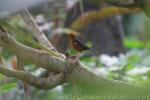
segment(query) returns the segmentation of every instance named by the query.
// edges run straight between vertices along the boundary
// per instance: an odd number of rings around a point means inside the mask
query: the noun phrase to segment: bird
[[[81,41],[73,34],[69,33],[68,35],[67,33],[69,40],[69,41],[71,44],[72,48],[81,53],[81,52],[89,50],[91,50],[91,48],[86,45],[86,44]]]

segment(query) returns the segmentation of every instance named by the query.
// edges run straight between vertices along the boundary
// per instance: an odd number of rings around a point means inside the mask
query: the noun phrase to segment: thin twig
[[[29,87],[28,83],[25,82],[27,81],[23,81],[23,85],[24,91],[25,100],[29,100]],[[23,66],[24,66],[22,59],[19,57],[17,57],[17,61],[18,65],[17,63],[18,69],[18,70],[26,72],[25,71],[25,70]]]
[[[20,12],[21,19],[22,17],[25,23],[26,23],[27,27],[31,32],[32,30],[32,32],[34,36],[42,46],[45,46],[43,47],[49,50],[51,50],[57,52],[60,57],[65,59],[65,56],[64,55],[59,53],[50,42],[45,35],[43,31],[40,30],[33,17],[30,12],[29,12],[27,8],[25,9],[23,10],[25,11]]]
[[[81,14],[85,13],[84,12],[83,0],[79,0],[80,8]]]
[[[27,26],[27,27],[31,32],[32,30],[32,32],[35,37],[39,42],[40,43],[46,47],[47,48],[54,51],[57,51],[49,41],[45,35],[39,28],[34,19],[28,10],[29,9],[24,9],[24,11],[20,12],[20,14]]]

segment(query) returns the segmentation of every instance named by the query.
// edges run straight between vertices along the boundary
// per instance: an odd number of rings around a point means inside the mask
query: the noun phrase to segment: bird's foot
[[[80,58],[79,56],[72,56],[68,53],[66,53],[66,60],[70,61],[72,63],[79,62]]]

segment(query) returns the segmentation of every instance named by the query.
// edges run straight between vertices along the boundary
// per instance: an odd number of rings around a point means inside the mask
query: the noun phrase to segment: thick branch
[[[63,82],[64,78],[62,73],[59,74],[53,77],[47,78],[42,78],[36,77],[32,75],[29,73],[22,71],[17,71],[17,70],[15,71],[9,70],[3,67],[0,67],[0,73],[1,73],[9,77],[14,77],[18,79],[28,83],[38,88],[43,89],[48,89],[53,88],[59,85],[63,84]]]
[[[102,10],[98,11],[92,11],[84,14],[78,18],[72,23],[71,28],[75,30],[79,30],[82,29],[92,23],[98,20],[102,20],[108,17],[112,17],[111,16],[124,14],[133,13],[140,12],[141,10],[141,9],[137,7],[129,9],[130,8],[115,7],[109,7],[107,8],[103,8]]]
[[[49,41],[45,35],[44,32],[41,31],[35,21],[28,9],[24,9],[24,11],[20,12],[20,14],[26,24],[27,28],[31,31],[32,31],[32,33],[36,39],[37,39],[39,43],[49,50],[52,50],[58,53],[57,51]],[[49,72],[49,75],[53,75],[54,73],[51,72],[51,74],[49,70]],[[62,57],[64,56],[61,54],[59,54],[63,56]]]
[[[150,0],[134,0],[137,4],[138,5],[141,7],[148,17],[150,17]]]
[[[2,46],[11,50],[18,56],[23,60],[30,60],[38,66],[43,67],[43,68],[48,70],[51,71],[51,70],[55,72],[61,72],[63,70],[64,66],[64,62],[60,60],[55,58],[55,57],[50,56],[49,53],[48,53],[44,51],[42,51],[28,47],[19,43],[11,37],[8,33],[2,32],[0,32],[0,45],[2,45]]]
[[[78,18],[72,23],[71,28],[75,30],[79,30],[98,20],[101,20],[106,18],[107,17],[108,17],[120,14],[120,15],[122,14],[135,13],[139,12],[143,10],[146,14],[148,16],[150,16],[150,9],[149,4],[150,6],[150,0],[119,0],[121,1],[117,0],[94,0],[90,2],[94,2],[99,5],[105,2],[106,3],[116,6],[120,6],[118,7],[113,7],[105,8],[99,11],[92,11],[84,14],[80,17]],[[140,9],[141,8],[143,9]]]
[[[121,1],[117,0],[98,0],[100,3],[102,1],[107,3],[110,4],[123,7],[130,7],[128,8],[133,7],[141,7],[148,17],[150,17],[150,5],[149,7],[150,3],[150,0],[119,0]]]
[[[150,89],[148,87],[147,89],[138,87],[139,86],[134,86],[130,84],[123,82],[112,80],[106,78],[101,76],[98,76],[91,71],[83,67],[78,61],[74,61],[74,59],[68,59],[65,61],[60,60],[49,56],[46,52],[44,52],[31,48],[24,46],[17,42],[9,35],[3,32],[0,32],[0,45],[13,51],[15,54],[20,55],[21,58],[25,60],[29,59],[30,60],[37,65],[42,67],[48,70],[52,71],[64,72],[64,81],[60,80],[59,81],[67,83],[75,84],[76,86],[85,91],[86,94],[101,95],[129,95],[136,96],[141,95],[148,96],[150,95],[149,93]],[[27,72],[26,74],[24,73],[22,78],[20,75],[21,74],[19,71],[19,76],[16,76],[11,73],[10,75],[9,73],[8,75],[7,70],[2,69],[0,72],[6,75],[18,78],[22,80],[22,79],[27,78]],[[26,81],[29,82],[30,84],[34,81],[28,80]],[[41,85],[37,85],[40,87],[37,88],[42,88]],[[6,72],[1,72],[2,70]],[[44,80],[41,82],[45,81],[47,80]],[[49,82],[48,80],[47,85]],[[29,76],[32,77],[34,76]],[[35,79],[37,78],[32,78]],[[36,84],[34,84],[35,85],[36,87]]]
[[[102,76],[98,76],[94,73],[91,71],[83,67],[80,63],[76,62],[74,63],[70,63],[70,60],[69,63],[65,63],[68,64],[66,65],[72,68],[70,69],[74,69],[73,70],[69,76],[68,75],[67,82],[77,85],[77,87],[83,90],[88,94],[93,94],[97,95],[95,94],[102,95],[132,95],[132,96],[135,95],[146,95],[150,96],[149,92],[150,90],[149,88],[145,89],[147,88],[140,88],[142,87],[132,85],[126,82],[124,82],[113,80],[107,78]]]

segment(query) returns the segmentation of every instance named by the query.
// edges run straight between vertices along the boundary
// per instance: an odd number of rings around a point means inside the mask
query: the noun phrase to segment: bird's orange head
[[[75,39],[75,35],[73,34],[68,34],[69,38],[74,39]]]

